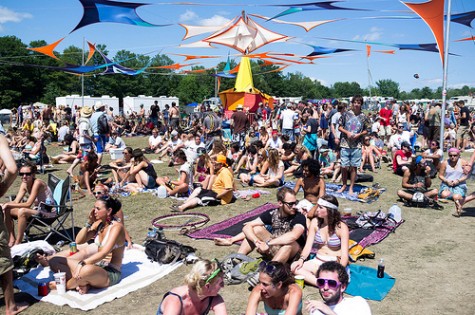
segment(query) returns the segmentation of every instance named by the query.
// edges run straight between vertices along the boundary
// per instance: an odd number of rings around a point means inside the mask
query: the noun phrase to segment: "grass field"
[[[376,268],[378,258],[384,258],[387,272],[398,280],[388,296],[381,302],[369,302],[374,314],[475,314],[475,302],[473,298],[475,287],[473,260],[475,249],[475,204],[465,207],[466,213],[459,218],[451,217],[454,210],[454,203],[448,203],[443,210],[408,208],[401,206],[405,222],[391,235],[381,243],[370,248],[376,253],[376,259],[358,263]],[[183,266],[173,273],[147,287],[129,294],[121,299],[104,304],[88,314],[155,314],[158,305],[164,293],[170,289],[182,283],[183,276],[189,271],[190,266]],[[126,219],[126,225],[135,243],[141,243],[145,237],[151,220],[160,215],[170,213],[169,208],[173,199],[159,199],[150,194],[138,194],[133,196],[121,198]],[[401,183],[401,178],[394,175],[384,167],[375,176],[375,180],[388,190],[375,202],[369,205],[340,199],[340,209],[351,207],[353,212],[383,209],[385,212],[397,199],[396,192]],[[194,209],[198,212],[209,214],[211,220],[208,225],[247,211],[266,202],[275,202],[275,189],[269,194],[247,202],[240,199],[232,205]],[[196,248],[198,256],[205,258],[221,258],[233,251],[238,247],[217,247],[209,240],[193,240],[176,232],[167,232],[165,236]],[[249,293],[247,285],[227,286],[222,291],[229,314],[243,314],[245,310]],[[60,307],[46,303],[35,303],[24,314],[79,314],[84,312],[66,307]],[[88,196],[75,203],[75,218],[77,226],[81,226],[94,202],[93,197]],[[134,148],[146,146],[146,138],[125,138],[126,143]],[[175,171],[164,164],[157,164],[156,169],[159,176],[168,175],[175,176]],[[307,286],[304,290],[304,297],[318,293],[315,288]],[[50,155],[59,152],[62,148],[51,146],[47,149]],[[64,177],[66,167],[56,167],[58,176]],[[18,178],[9,193],[16,193],[19,182]],[[469,191],[475,190],[474,182],[469,182]],[[440,181],[436,179],[433,186],[438,188]],[[16,299],[25,298],[25,295],[17,295]],[[103,162],[108,162],[110,157],[106,156]],[[300,193],[298,198],[304,197]]]

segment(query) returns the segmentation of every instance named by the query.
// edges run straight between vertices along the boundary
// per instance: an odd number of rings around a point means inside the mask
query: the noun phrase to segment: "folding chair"
[[[56,205],[52,206],[55,211],[56,209],[56,216],[52,217],[43,217],[40,215],[35,215],[31,217],[25,232],[25,239],[28,241],[31,236],[31,231],[36,230],[39,232],[34,234],[35,236],[40,235],[45,235],[45,241],[55,234],[71,242],[75,241],[74,221],[71,188],[69,175],[66,179],[62,180],[52,174],[48,174],[48,185],[52,192]],[[71,232],[67,231],[64,225],[69,217],[71,217]]]

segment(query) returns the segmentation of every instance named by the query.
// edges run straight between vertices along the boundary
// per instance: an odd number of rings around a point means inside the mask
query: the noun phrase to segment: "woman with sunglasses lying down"
[[[185,284],[181,286],[174,288],[165,294],[157,310],[157,315],[203,315],[207,314],[211,311],[217,315],[227,315],[226,307],[223,298],[218,293],[224,285],[223,278],[223,273],[217,261],[201,260],[194,264],[193,268],[185,277]]]
[[[341,216],[338,210],[338,202],[335,196],[325,195],[318,200],[317,204],[316,215],[311,221],[306,243],[298,260],[292,263],[291,269],[294,274],[304,276],[306,283],[315,286],[316,282],[315,272],[322,263],[329,261],[336,261],[345,267],[348,265],[349,260],[348,256],[349,248],[349,230],[347,225],[341,220]],[[307,260],[311,252],[312,248],[316,249],[316,255],[314,259]]]
[[[246,311],[246,315],[254,315],[257,313],[258,305],[261,301],[264,303],[264,311],[269,315],[302,315],[302,289],[296,284],[294,279],[287,264],[274,261],[266,262],[264,261],[259,264],[259,282],[252,291],[249,297]]]
[[[68,257],[65,257],[59,253],[46,260],[39,257],[38,262],[44,266],[49,265],[52,270],[66,272],[66,288],[69,290],[76,290],[81,294],[86,294],[91,287],[98,288],[105,288],[117,284],[121,279],[121,269],[125,246],[125,230],[123,224],[116,219],[115,215],[121,208],[121,202],[109,196],[104,196],[95,201],[94,207],[89,214],[86,226],[81,229],[76,238],[78,244],[78,253]],[[56,289],[56,285],[53,280],[49,285],[52,290]],[[87,244],[92,239],[93,243]]]

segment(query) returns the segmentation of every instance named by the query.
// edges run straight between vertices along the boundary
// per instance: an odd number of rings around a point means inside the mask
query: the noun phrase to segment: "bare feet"
[[[347,187],[348,186],[344,185],[337,191],[337,193],[341,193],[345,192],[345,191]]]
[[[456,217],[460,217],[462,210],[462,206],[459,200],[455,200],[456,212],[454,215]]]
[[[84,286],[77,286],[76,289],[80,294],[86,294],[90,288],[90,286],[88,285]]]
[[[11,310],[6,310],[6,315],[13,315],[18,314],[25,310],[29,307],[29,304],[26,302],[18,302],[20,303],[15,303]]]
[[[214,241],[215,245],[220,246],[231,246],[233,244],[230,238],[215,238]]]

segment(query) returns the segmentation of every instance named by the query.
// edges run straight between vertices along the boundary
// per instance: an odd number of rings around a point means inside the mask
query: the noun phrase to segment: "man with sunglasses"
[[[311,300],[306,303],[306,308],[310,313],[312,315],[345,315],[350,314],[367,315],[371,315],[371,310],[366,300],[359,296],[351,297],[353,298],[344,297],[343,294],[347,287],[349,280],[347,271],[342,265],[334,261],[330,261],[322,264],[316,272],[317,279],[316,283],[323,301]]]
[[[297,256],[305,244],[306,226],[306,217],[297,211],[297,202],[295,193],[291,188],[284,187],[277,191],[277,200],[280,207],[270,211],[265,212],[256,219],[246,224],[243,229],[245,237],[237,253],[239,253],[247,255],[255,249],[267,259],[284,263],[291,261]]]

